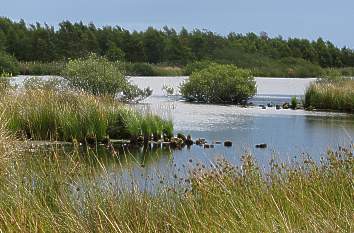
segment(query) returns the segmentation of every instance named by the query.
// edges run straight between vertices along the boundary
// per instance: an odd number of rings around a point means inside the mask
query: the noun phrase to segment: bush
[[[146,97],[151,93],[151,89],[142,90],[130,83],[128,79],[123,73],[122,66],[119,62],[109,62],[106,58],[98,56],[94,54],[90,54],[87,58],[81,59],[70,60],[63,72],[63,77],[68,81],[71,86],[80,90],[83,90],[91,94],[99,96],[105,96],[118,97],[124,100],[139,100]]]
[[[211,65],[215,65],[216,63],[206,60],[202,61],[197,61],[189,64],[185,66],[185,67],[183,71],[183,75],[189,76],[190,75],[194,72],[199,71],[208,67]]]
[[[19,66],[18,62],[15,57],[12,56],[4,52],[1,52],[0,50],[0,74],[5,73],[12,75],[18,75],[19,73]]]
[[[189,101],[196,101],[208,103],[232,103],[237,104],[245,101],[256,93],[256,84],[250,70],[240,69],[232,65],[223,65],[213,64],[206,68],[200,71],[193,72],[188,81],[181,86],[181,94]]]

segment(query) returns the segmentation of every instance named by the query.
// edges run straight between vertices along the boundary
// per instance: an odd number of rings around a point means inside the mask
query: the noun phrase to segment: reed
[[[34,61],[30,62],[20,62],[19,65],[20,74],[23,75],[61,75],[62,72],[66,65],[66,62],[64,61],[41,62],[39,62],[41,61]]]
[[[354,112],[354,80],[348,79],[338,81],[330,82],[331,81],[325,82],[317,82],[312,84],[307,90],[305,94],[305,108],[311,108],[327,110],[335,110],[349,112]]]
[[[0,229],[5,232],[352,232],[354,228],[353,217],[354,198],[353,191],[353,174],[354,164],[352,148],[328,152],[327,158],[320,163],[307,159],[293,166],[289,166],[272,161],[270,172],[264,176],[251,155],[242,156],[242,166],[238,168],[231,165],[225,160],[221,159],[211,168],[197,167],[190,171],[189,185],[186,191],[177,185],[173,187],[161,187],[160,191],[153,194],[135,189],[135,184],[118,186],[112,185],[112,176],[99,156],[95,156],[91,150],[89,156],[82,156],[76,151],[63,155],[58,148],[46,153],[36,152],[26,156],[16,151],[6,152],[11,162],[3,164],[0,177]],[[119,171],[120,166],[117,161],[115,167],[110,166],[109,171]],[[9,139],[1,140],[0,143],[7,143]]]
[[[9,130],[21,138],[30,138],[36,140],[54,140],[71,141],[75,139],[79,141],[94,140],[100,141],[107,137],[118,139],[126,139],[135,138],[141,135],[151,135],[152,131],[148,128],[152,125],[160,130],[154,132],[157,138],[162,138],[161,130],[164,126],[165,121],[156,116],[141,114],[130,108],[126,105],[120,103],[109,97],[98,97],[82,92],[73,92],[69,90],[33,89],[27,89],[23,91],[13,91],[1,97],[0,103],[1,108],[4,109],[4,119],[8,122],[7,126]]]

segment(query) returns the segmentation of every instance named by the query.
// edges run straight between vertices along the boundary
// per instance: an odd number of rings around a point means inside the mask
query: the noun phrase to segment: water
[[[188,172],[198,164],[209,166],[219,158],[224,158],[235,165],[239,165],[241,156],[246,152],[252,153],[262,168],[267,169],[268,162],[274,156],[285,162],[296,160],[303,154],[308,154],[317,161],[325,154],[327,149],[342,146],[347,146],[353,143],[354,135],[354,115],[339,113],[311,112],[300,110],[277,110],[273,107],[264,110],[256,105],[260,104],[289,102],[292,96],[296,96],[301,100],[306,88],[316,79],[270,78],[256,78],[258,94],[251,100],[256,106],[245,108],[237,106],[225,105],[196,104],[184,102],[179,95],[179,85],[189,77],[132,77],[131,81],[142,88],[151,87],[154,94],[138,105],[138,108],[146,108],[164,117],[171,117],[174,123],[175,133],[180,132],[186,135],[191,134],[194,139],[201,137],[206,139],[210,143],[217,141],[232,140],[233,146],[229,148],[217,144],[213,149],[207,149],[197,146],[193,146],[189,149],[185,148],[181,150],[153,150],[146,152],[139,150],[128,153],[121,157],[120,162],[124,161],[124,166],[117,166],[115,160],[107,159],[106,166],[107,172],[96,178],[103,186],[112,183],[121,188],[122,181],[126,186],[133,180],[139,188],[146,190],[153,190],[161,183],[172,183],[181,182],[188,178]],[[174,88],[175,95],[167,96],[162,89],[164,85]],[[269,146],[265,149],[256,149],[255,144],[265,143]],[[16,80],[22,80],[27,77],[21,77]]]
[[[325,155],[327,149],[331,148],[335,149],[339,146],[347,146],[353,143],[354,135],[354,117],[348,114],[319,112],[310,112],[302,110],[277,110],[273,107],[264,110],[257,106],[246,108],[237,106],[223,105],[197,104],[184,102],[179,95],[179,87],[188,77],[132,77],[131,81],[142,88],[149,87],[153,89],[153,95],[141,103],[140,107],[147,108],[156,113],[166,117],[166,111],[173,120],[176,133],[181,132],[186,135],[191,134],[193,138],[204,138],[210,143],[217,141],[231,140],[233,144],[232,148],[227,148],[222,145],[216,145],[211,149],[207,149],[197,146],[193,146],[189,149],[185,148],[181,150],[169,151],[153,151],[146,157],[143,152],[133,152],[140,158],[154,157],[142,167],[138,165],[130,166],[129,170],[111,169],[109,181],[128,183],[128,181],[135,180],[137,186],[145,190],[154,190],[162,182],[167,183],[184,182],[188,177],[189,171],[199,164],[207,166],[214,164],[217,159],[224,158],[235,165],[239,165],[241,156],[246,152],[253,154],[262,168],[266,171],[270,160],[273,156],[285,162],[290,162],[298,160],[303,156],[309,155],[316,160]],[[257,96],[252,99],[255,105],[269,103],[283,103],[290,100],[293,95],[301,99],[306,89],[314,79],[262,78],[256,78],[258,90]],[[162,89],[164,85],[174,88],[175,96],[167,96]],[[265,149],[256,149],[255,144],[265,143],[269,146]],[[142,159],[139,163],[145,163]]]

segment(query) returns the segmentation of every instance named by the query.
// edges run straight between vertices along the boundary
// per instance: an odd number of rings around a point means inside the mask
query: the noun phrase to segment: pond
[[[149,87],[153,90],[153,94],[136,107],[154,112],[164,117],[171,117],[174,123],[175,133],[190,134],[193,139],[200,138],[205,138],[208,143],[215,144],[214,148],[206,149],[197,145],[179,150],[160,149],[131,151],[125,153],[123,166],[117,166],[114,160],[107,159],[105,175],[97,178],[104,183],[128,184],[132,180],[136,181],[137,187],[147,190],[152,190],[163,181],[175,183],[176,179],[181,182],[186,180],[191,169],[197,166],[211,166],[218,158],[224,158],[235,165],[239,165],[241,156],[246,152],[253,154],[262,168],[267,169],[269,161],[274,157],[286,162],[291,162],[307,154],[317,161],[324,155],[327,149],[352,145],[354,137],[354,115],[339,113],[315,112],[285,109],[277,110],[273,107],[262,109],[256,105],[271,103],[275,104],[289,102],[291,97],[295,96],[300,100],[304,94],[305,90],[314,79],[278,78],[256,78],[258,93],[251,101],[255,106],[245,108],[240,106],[201,104],[190,103],[183,101],[179,95],[179,85],[189,77],[132,77],[131,81],[142,88]],[[214,142],[228,140],[233,142],[233,146],[228,148]],[[173,87],[174,95],[169,96],[163,91],[164,86]],[[255,144],[265,143],[269,146],[265,149],[255,148]],[[20,77],[19,80],[26,78]]]

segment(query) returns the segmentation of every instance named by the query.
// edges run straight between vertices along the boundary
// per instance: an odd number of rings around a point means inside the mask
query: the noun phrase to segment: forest
[[[266,32],[241,34],[232,32],[225,36],[206,30],[195,29],[191,31],[183,28],[179,31],[166,26],[161,29],[150,27],[143,31],[130,31],[118,26],[113,26],[96,27],[93,23],[87,24],[80,22],[73,23],[68,21],[63,21],[56,27],[45,24],[29,24],[22,20],[16,22],[4,17],[0,17],[0,53],[14,56],[19,62],[41,62],[46,63],[80,58],[92,53],[104,56],[113,61],[123,61],[129,63],[139,63],[158,64],[167,66],[182,67],[196,61],[207,60],[220,63],[233,64],[242,68],[253,69],[256,75],[275,76],[279,75],[288,76],[311,76],[319,74],[323,68],[337,68],[354,67],[354,51],[349,47],[338,48],[331,42],[319,38],[313,42],[307,39],[293,38],[285,39],[280,36],[273,38],[269,37]]]

